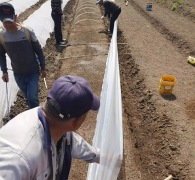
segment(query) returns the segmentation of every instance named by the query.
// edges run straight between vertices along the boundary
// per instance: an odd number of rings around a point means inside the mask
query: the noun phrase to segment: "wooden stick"
[[[64,46],[68,47],[71,46],[75,46],[88,45],[106,45],[111,43],[81,43],[79,44],[68,44]],[[127,43],[116,43],[120,45],[123,44],[129,44]]]
[[[170,180],[174,177],[171,175],[170,175],[165,179],[163,180]]]
[[[46,59],[53,53],[51,53],[44,59]]]
[[[91,55],[87,55],[75,56],[69,57],[59,58],[55,60],[60,60],[72,58],[76,58],[85,57],[95,56],[104,55],[102,56],[107,55],[109,54],[93,54]]]
[[[87,55],[75,56],[60,58],[55,59],[57,60],[61,60],[65,59],[78,58],[85,57],[96,56],[100,56],[109,55],[107,53],[105,54],[95,54]],[[123,53],[123,54],[127,54],[131,55],[131,53]],[[121,55],[122,55],[122,54],[118,54]]]

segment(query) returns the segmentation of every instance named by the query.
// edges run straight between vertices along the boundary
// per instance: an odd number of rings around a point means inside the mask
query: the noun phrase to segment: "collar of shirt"
[[[46,120],[42,112],[42,108],[41,106],[38,110],[38,116],[43,126],[45,134],[45,148],[49,150],[53,149],[52,148],[52,146],[51,141],[52,143],[50,131]]]

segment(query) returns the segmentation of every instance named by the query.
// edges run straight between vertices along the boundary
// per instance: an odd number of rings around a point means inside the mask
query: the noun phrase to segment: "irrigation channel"
[[[194,130],[195,126],[194,115],[195,96],[193,90],[195,85],[194,76],[194,67],[186,62],[189,55],[194,56],[195,46],[193,41],[195,25],[193,20],[187,17],[172,11],[163,5],[153,2],[153,11],[149,12],[145,10],[146,4],[145,0],[134,1],[134,0],[129,1],[128,7],[123,0],[118,0],[115,2],[121,5],[122,12],[119,18],[118,38],[117,39],[118,43],[123,111],[123,120],[124,154],[122,167],[118,177],[119,180],[150,180],[148,179],[161,180],[172,174],[174,180],[195,180],[195,151],[195,137]],[[55,46],[55,41],[53,33],[44,46],[44,51],[46,58],[46,66],[48,73],[47,81],[49,90],[54,80],[63,75],[69,74],[82,76],[88,80],[94,92],[99,95],[101,92],[107,57],[110,39],[106,34],[108,27],[107,20],[100,20],[103,10],[95,5],[95,1],[74,0],[70,0],[65,7],[64,12],[66,17],[63,23],[63,36],[68,39],[69,46],[65,48],[60,48]],[[169,97],[164,97],[159,94],[158,84],[162,76],[167,74],[175,76],[177,80],[174,90],[173,95]],[[96,125],[96,118],[97,114],[91,112],[82,127],[77,133],[84,137],[90,143],[92,143]],[[69,179],[74,180],[85,180],[87,175],[88,164],[74,159]],[[21,112],[27,109],[24,99],[20,91],[14,106],[12,106],[10,115],[12,118]],[[40,78],[39,91],[40,106],[43,103],[49,91],[45,89],[43,80]],[[19,18],[23,19],[22,14]]]

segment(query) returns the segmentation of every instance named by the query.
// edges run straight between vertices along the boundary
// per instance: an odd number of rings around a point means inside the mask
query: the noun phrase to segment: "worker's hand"
[[[102,16],[101,19],[104,19],[104,16]]]
[[[45,78],[47,74],[45,70],[41,70],[41,77],[44,78]]]
[[[111,22],[107,20],[107,24],[109,25],[110,23]]]
[[[9,82],[9,80],[8,73],[4,73],[2,77],[2,78],[4,82]]]
[[[65,15],[63,13],[62,18],[63,19],[65,19]]]

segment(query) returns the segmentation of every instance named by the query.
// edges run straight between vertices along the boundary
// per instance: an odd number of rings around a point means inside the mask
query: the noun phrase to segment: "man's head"
[[[100,105],[100,101],[97,95],[93,94],[91,89],[88,83],[84,78],[76,76],[63,76],[55,81],[52,88],[48,94],[47,99],[46,105],[45,106],[47,110],[49,110],[50,115],[52,116],[57,120],[65,122],[63,123],[68,123],[80,119],[78,125],[77,123],[78,128],[77,129],[80,127],[83,122],[85,118],[80,118],[86,116],[89,110],[98,110]]]
[[[97,0],[96,5],[99,4],[101,7],[103,4],[103,0]]]
[[[3,2],[5,3],[0,3],[0,21],[3,22],[4,27],[9,30],[10,29],[14,28],[17,16],[16,14],[15,16],[15,11],[13,6],[9,3]]]

